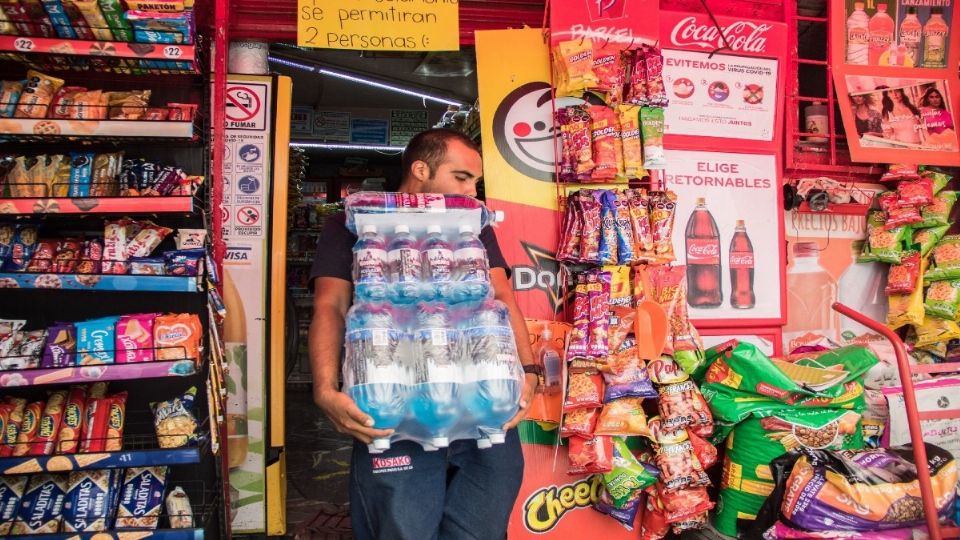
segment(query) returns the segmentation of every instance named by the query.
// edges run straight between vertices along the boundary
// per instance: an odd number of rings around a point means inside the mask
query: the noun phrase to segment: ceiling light
[[[291,140],[288,146],[299,148],[321,149],[330,150],[362,150],[373,151],[396,152],[402,152],[405,147],[401,146],[362,144],[332,143],[327,143],[298,140]]]
[[[293,68],[328,76],[373,87],[422,99],[460,107],[464,106],[463,102],[448,99],[405,88],[384,83],[361,77],[344,72],[332,70],[320,66],[303,63],[271,55],[267,58],[273,62]]]

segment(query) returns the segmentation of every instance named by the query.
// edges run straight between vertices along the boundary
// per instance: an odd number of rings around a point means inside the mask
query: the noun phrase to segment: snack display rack
[[[70,385],[109,382],[109,393],[128,392],[122,441],[113,441],[120,451],[0,457],[0,475],[30,475],[138,467],[168,467],[166,490],[179,486],[187,493],[193,513],[193,527],[173,529],[164,504],[156,529],[134,531],[106,530],[36,534],[22,537],[51,539],[116,538],[196,539],[230,537],[229,495],[225,485],[226,457],[225,390],[217,304],[222,246],[219,223],[209,218],[220,197],[219,177],[212,177],[222,159],[223,122],[223,114],[211,114],[213,101],[222,104],[226,62],[217,62],[218,73],[207,75],[210,53],[199,34],[187,43],[143,43],[59,38],[51,27],[24,27],[17,22],[18,35],[0,35],[0,67],[5,79],[19,79],[28,68],[73,81],[96,80],[105,90],[128,89],[130,85],[188,95],[199,106],[186,118],[175,120],[83,120],[44,118],[0,118],[0,138],[10,146],[7,152],[57,153],[94,148],[124,149],[129,157],[158,157],[206,178],[194,196],[28,197],[0,197],[0,224],[44,223],[44,230],[96,232],[104,219],[148,217],[160,225],[211,230],[206,243],[210,268],[196,276],[164,275],[127,275],[0,271],[0,302],[4,307],[3,319],[26,319],[29,328],[42,328],[57,321],[75,321],[116,314],[185,312],[199,316],[203,331],[200,357],[142,362],[8,370],[0,372],[0,394],[42,400],[50,391],[67,389]],[[152,405],[179,396],[192,387],[197,388],[193,411],[198,420],[194,443],[165,449],[158,440]],[[225,53],[225,2],[198,2],[195,11],[208,11],[199,20],[221,23],[218,38]],[[208,121],[219,118],[216,128]]]

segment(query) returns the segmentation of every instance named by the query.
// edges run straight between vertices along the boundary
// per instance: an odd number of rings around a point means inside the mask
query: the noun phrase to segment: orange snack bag
[[[202,328],[199,318],[194,314],[168,314],[156,317],[154,325],[154,345],[156,349],[156,360],[191,359],[198,360]]]

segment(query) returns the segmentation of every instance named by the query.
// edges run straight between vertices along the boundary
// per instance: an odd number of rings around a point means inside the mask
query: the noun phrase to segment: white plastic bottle
[[[489,264],[485,248],[482,242],[475,233],[473,227],[469,225],[462,225],[459,229],[460,236],[455,246],[454,256],[455,288],[454,296],[456,301],[476,301],[487,297],[490,289]]]
[[[864,2],[855,2],[854,7],[854,11],[848,18],[846,22],[847,41],[846,58],[846,64],[867,65],[868,61],[869,37],[869,17],[864,10]]]
[[[427,228],[427,236],[421,247],[423,276],[425,284],[424,290],[426,299],[449,299],[453,270],[453,253],[450,243],[443,237],[441,227],[437,225],[432,225]]]
[[[828,337],[836,335],[832,307],[837,297],[837,287],[834,278],[820,265],[818,244],[814,242],[798,242],[793,245],[793,264],[787,272],[787,323],[783,329],[784,351],[789,353],[792,348],[790,341],[807,333]]]
[[[408,225],[396,225],[394,230],[395,234],[394,238],[389,245],[387,255],[390,271],[391,295],[394,302],[404,304],[418,300],[421,276],[421,254],[416,241],[410,233]]]

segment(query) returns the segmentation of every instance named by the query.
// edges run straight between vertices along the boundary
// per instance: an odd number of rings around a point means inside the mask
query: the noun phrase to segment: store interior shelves
[[[199,288],[199,277],[145,275],[32,273],[24,272],[13,272],[11,273],[0,273],[0,288],[81,290],[90,291],[143,292],[197,292]]]
[[[159,360],[144,362],[107,364],[9,370],[0,373],[0,388],[9,387],[51,385],[129,380],[154,379],[173,377],[186,377],[197,373],[197,361],[193,359],[180,359],[176,360]],[[16,357],[5,357],[1,360],[8,361]]]
[[[45,71],[69,69],[73,70],[135,75],[195,75],[201,72],[199,47],[195,45],[148,43],[135,43],[68,39],[53,37],[1,35],[0,40],[0,55],[6,59],[24,63],[31,67]]]
[[[17,215],[48,214],[93,214],[160,213],[191,213],[197,209],[197,199],[190,196],[166,196],[164,197],[95,197],[73,198],[60,197],[48,198],[0,198],[0,214]]]

